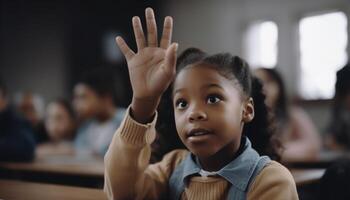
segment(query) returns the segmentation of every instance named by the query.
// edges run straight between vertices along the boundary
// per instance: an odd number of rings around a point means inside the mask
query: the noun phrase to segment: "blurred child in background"
[[[79,155],[93,155],[104,156],[111,141],[116,128],[118,128],[123,118],[125,111],[125,109],[116,106],[117,100],[117,91],[115,85],[114,74],[107,69],[97,68],[86,72],[74,87],[74,107],[77,113],[78,118],[81,123],[78,129],[77,136],[75,140],[75,147]]]
[[[49,138],[45,129],[43,120],[45,111],[45,106],[44,101],[42,97],[29,91],[26,92],[15,94],[15,102],[17,110],[25,119],[29,121],[31,126],[33,130],[34,137],[37,144],[39,144],[45,142],[49,140]]]
[[[24,119],[17,114],[13,108],[9,105],[8,96],[7,90],[5,85],[0,79],[0,161],[30,161],[34,158],[35,142],[33,136],[32,130],[30,124]]]
[[[63,99],[59,99],[52,102],[47,106],[45,120],[45,127],[47,132],[49,136],[49,141],[45,143],[39,145],[36,152],[38,156],[46,155],[59,154],[73,154],[74,152],[73,146],[72,146],[76,131],[76,117],[73,109],[69,101]]]
[[[299,107],[292,105],[288,102],[287,97],[282,77],[275,69],[261,68],[255,70],[255,74],[263,83],[266,96],[266,100],[265,102],[272,112],[276,123],[276,131],[280,136],[284,150],[282,154],[282,160],[286,161],[314,159],[320,151],[321,145],[321,141],[320,136],[309,116]]]

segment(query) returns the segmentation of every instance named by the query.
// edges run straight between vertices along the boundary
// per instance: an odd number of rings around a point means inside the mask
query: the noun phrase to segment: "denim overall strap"
[[[259,158],[259,159],[252,175],[249,181],[248,186],[244,191],[234,186],[231,186],[229,190],[227,199],[230,200],[245,200],[247,195],[248,190],[251,184],[255,179],[255,178],[261,171],[266,165],[268,163],[271,161],[269,157],[267,156],[263,156]]]
[[[169,199],[174,200],[179,200],[185,188],[186,180],[186,178],[192,175],[197,174],[199,173],[200,169],[197,165],[192,158],[192,154],[190,152],[183,161],[176,167],[171,176],[169,180]]]
[[[248,138],[244,138],[245,142],[242,153],[227,165],[216,173],[220,176],[229,182],[231,186],[229,190],[227,199],[242,200],[246,199],[246,195],[248,191],[250,185],[266,164],[270,162],[270,158],[266,156],[260,156],[251,146],[251,144]],[[194,154],[189,154],[175,169],[172,174],[169,180],[169,199],[178,200],[182,197],[181,196],[185,189],[187,182],[192,175],[198,175],[200,168],[194,160]]]

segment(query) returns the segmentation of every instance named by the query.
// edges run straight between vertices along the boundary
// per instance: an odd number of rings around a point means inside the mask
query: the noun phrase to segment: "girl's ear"
[[[247,123],[252,121],[254,117],[255,113],[254,112],[254,103],[252,98],[250,97],[245,103],[243,113],[243,115],[242,119],[244,123]]]

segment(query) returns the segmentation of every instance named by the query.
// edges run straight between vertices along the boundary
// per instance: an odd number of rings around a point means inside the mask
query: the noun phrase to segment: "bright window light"
[[[299,28],[300,44],[300,51],[301,79],[299,87],[300,88],[301,96],[305,99],[329,99],[333,97],[334,93],[334,87],[336,79],[336,71],[345,65],[348,59],[346,50],[347,44],[347,19],[344,13],[340,12],[333,12],[315,16],[307,17],[300,20]]]
[[[123,58],[122,54],[116,44],[115,39],[116,36],[121,35],[121,34],[116,31],[112,31],[105,33],[102,38],[103,42],[102,40],[104,58],[108,61],[112,63],[116,63],[122,60]]]
[[[276,66],[277,60],[277,51],[278,33],[278,29],[276,23],[271,21],[264,21],[260,22],[253,23],[248,29],[244,41],[245,57],[252,68],[263,67],[272,68]]]

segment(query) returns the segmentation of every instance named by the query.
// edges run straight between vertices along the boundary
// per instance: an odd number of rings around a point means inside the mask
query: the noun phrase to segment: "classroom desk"
[[[321,178],[325,172],[325,169],[292,169],[291,172],[293,176],[296,183],[298,195],[299,195],[299,199],[306,199],[310,200],[319,199]]]
[[[56,200],[91,200],[103,200],[108,198],[106,196],[101,189],[97,189],[83,188],[77,187],[56,185],[52,184],[47,184],[27,182],[20,181],[6,180],[0,180],[0,199],[9,200],[24,200],[22,199],[31,200],[45,199]]]
[[[47,199],[55,200],[56,199],[62,199],[69,200],[71,199],[78,200],[82,199],[87,200],[91,199],[97,200],[102,199],[107,199],[105,195],[101,189],[94,189],[77,187],[38,183],[27,182],[10,180],[0,180],[0,199],[13,200],[20,200],[24,199],[28,200]],[[325,170],[323,169],[309,169],[303,170],[298,169],[294,170],[290,170],[295,180],[297,187],[305,186],[306,185],[317,182],[322,176]]]
[[[16,163],[6,162],[0,163],[0,178],[13,179],[25,180],[29,181],[50,183],[79,186],[82,187],[101,188],[103,187],[104,177],[104,168],[103,159],[89,158],[90,159],[63,156],[59,157],[54,157],[37,159],[33,162],[29,163]],[[324,173],[325,169],[307,169],[291,168],[291,172],[295,180],[297,186],[300,186],[315,183],[321,178]]]
[[[307,160],[294,160],[284,161],[283,164],[289,168],[299,168],[303,169],[308,168],[328,168],[331,164],[340,159],[350,159],[350,152],[343,152],[325,151],[321,151],[315,158]]]
[[[292,168],[291,173],[296,183],[297,188],[298,187],[302,186],[319,182],[325,172],[325,169],[293,169]]]
[[[0,168],[10,169],[17,171],[26,171],[41,172],[61,174],[85,176],[103,176],[104,172],[104,168],[103,159],[94,158],[80,159],[76,157],[68,156],[58,156],[54,157],[42,158],[37,159],[33,162],[26,163],[6,162],[0,162]]]
[[[103,184],[104,168],[103,159],[101,158],[88,157],[82,158],[71,156],[51,156],[44,158],[38,158],[32,162],[28,163],[4,162],[0,162],[0,178],[15,179],[52,183],[60,184],[81,186],[88,187],[97,187],[101,188]]]

